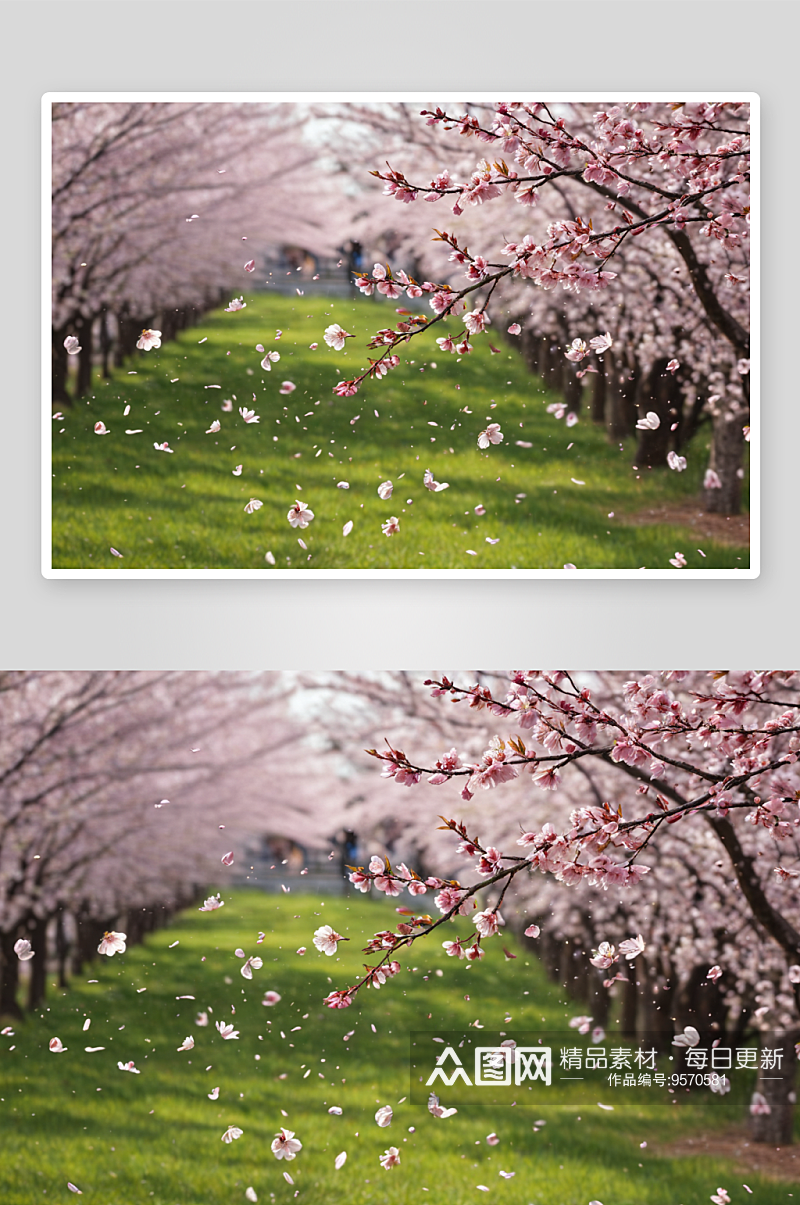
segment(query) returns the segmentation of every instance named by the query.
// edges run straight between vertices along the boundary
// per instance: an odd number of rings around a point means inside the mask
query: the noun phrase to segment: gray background
[[[620,667],[789,666],[800,662],[797,616],[798,568],[797,240],[798,178],[796,60],[797,3],[626,2],[482,3],[435,0],[319,2],[50,2],[5,0],[0,6],[4,39],[2,175],[2,405],[0,487],[3,580],[0,598],[0,664],[4,667],[332,667],[488,663]],[[756,581],[595,581],[257,581],[46,581],[40,576],[39,169],[40,96],[46,91],[487,90],[503,97],[525,90],[679,90],[755,90],[763,99],[763,453],[762,574]]]

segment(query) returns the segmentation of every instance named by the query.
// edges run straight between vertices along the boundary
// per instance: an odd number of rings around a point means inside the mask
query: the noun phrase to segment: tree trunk
[[[642,467],[664,465],[672,439],[671,426],[679,417],[677,408],[674,403],[675,385],[673,374],[666,372],[667,358],[661,358],[655,362],[649,374],[640,380],[636,395],[637,414],[639,419],[644,418],[646,413],[652,411],[658,415],[661,424],[654,430],[640,430],[635,456],[635,465]]]
[[[735,515],[741,512],[742,462],[744,439],[743,427],[748,421],[747,411],[727,407],[714,415],[712,440],[709,469],[713,470],[720,482],[720,487],[704,489],[705,509],[711,513]]]
[[[65,910],[61,905],[56,914],[55,944],[58,972],[58,982],[59,988],[64,989],[68,986],[67,969],[67,964],[70,948],[70,944],[67,938],[64,920]]]
[[[606,424],[610,440],[616,442],[626,439],[635,428],[636,414],[633,399],[635,395],[639,372],[631,372],[626,365],[615,361],[613,354],[606,353],[604,359],[606,363]]]
[[[28,936],[35,952],[33,959],[29,962],[30,970],[30,977],[28,983],[28,997],[27,1006],[32,1012],[43,1004],[46,992],[47,956],[47,919],[36,917],[32,930],[29,925]]]
[[[592,421],[601,425],[605,423],[606,403],[606,378],[602,362],[600,369],[596,374],[591,374],[592,392],[591,417]]]
[[[94,322],[93,318],[80,318],[77,325],[77,335],[82,349],[78,355],[78,369],[76,387],[76,397],[83,397],[90,391],[92,378],[93,344],[93,328]]]
[[[637,999],[638,994],[635,982],[631,979],[622,984],[622,1006],[620,1028],[622,1036],[633,1039],[636,1037]]]
[[[103,378],[107,380],[110,376],[111,352],[113,343],[110,325],[111,315],[107,308],[103,308],[100,318],[99,339],[100,343],[101,361],[101,369]]]
[[[590,982],[587,999],[588,1005],[591,1010],[595,1025],[605,1028],[608,1021],[611,1000],[609,990],[603,986],[602,976],[593,976]]]
[[[575,371],[571,369],[565,371],[563,377],[563,394],[568,412],[578,414],[580,413],[582,402],[582,379],[578,379]]]
[[[793,1139],[793,1119],[796,1094],[794,1089],[797,1061],[794,1044],[800,1037],[800,1029],[790,1032],[771,1032],[762,1035],[760,1062],[765,1062],[764,1056],[767,1051],[777,1051],[780,1056],[780,1067],[759,1068],[755,1090],[766,1103],[767,1112],[750,1113],[750,1133],[753,1141],[781,1146],[790,1144]]]
[[[22,1011],[17,1000],[17,995],[19,980],[19,961],[13,947],[19,935],[19,930],[16,926],[13,930],[0,933],[0,955],[2,960],[0,964],[0,1017],[11,1017],[18,1020],[22,1018]]]
[[[54,406],[72,406],[72,399],[67,389],[68,363],[69,358],[63,343],[68,333],[66,325],[52,331],[52,401]]]

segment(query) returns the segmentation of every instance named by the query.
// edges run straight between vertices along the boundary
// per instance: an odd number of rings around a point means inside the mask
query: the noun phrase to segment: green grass
[[[6,1205],[72,1200],[68,1180],[101,1205],[224,1205],[242,1201],[250,1184],[264,1201],[336,1205],[399,1205],[426,1200],[451,1205],[483,1200],[475,1186],[484,1184],[506,1205],[588,1205],[705,1205],[718,1185],[727,1186],[736,1204],[747,1199],[729,1165],[709,1158],[670,1160],[654,1153],[654,1143],[685,1135],[699,1122],[685,1106],[620,1113],[516,1107],[462,1108],[448,1120],[435,1119],[409,1098],[408,1035],[411,1030],[462,1027],[479,1017],[487,1028],[501,1026],[507,1008],[518,1025],[559,1025],[580,1008],[560,1005],[559,994],[527,952],[506,963],[496,942],[482,964],[468,968],[445,957],[438,940],[416,948],[411,966],[380,992],[366,991],[344,1012],[320,1006],[331,985],[346,986],[360,964],[361,937],[397,919],[390,902],[297,895],[276,897],[254,892],[226,893],[226,908],[208,915],[191,910],[142,945],[91,967],[66,993],[52,992],[48,1007],[2,1040],[0,1200]],[[354,939],[340,946],[341,960],[318,955],[310,942],[314,928],[325,921]],[[291,1164],[275,1161],[268,1146],[281,1124],[295,1131],[304,1148]],[[212,1007],[215,1019],[233,1020],[242,1037],[224,1042],[214,1029],[194,1026],[196,1009]],[[254,953],[257,930],[267,931],[253,984],[241,979],[235,947]],[[786,1202],[788,1185],[749,1175],[758,1205]],[[401,1164],[387,1173],[377,1159],[390,1144],[401,1149]],[[396,1110],[390,1129],[376,1127],[374,1110],[387,1102]],[[703,1129],[722,1124],[729,1110],[723,1105],[703,1113]],[[242,1139],[224,1146],[220,1136],[230,1123],[244,1130]],[[281,1004],[269,1009],[259,1003],[267,987],[281,992]],[[57,1034],[69,1049],[58,1056],[47,1051],[50,1037]],[[133,1059],[142,1072],[138,1077],[117,1070],[117,1062]],[[175,1050],[190,1032],[198,1043],[190,1053]],[[335,1172],[333,1158],[345,1149],[346,1166]],[[531,1123],[542,1116],[548,1125],[534,1135]],[[491,1130],[501,1137],[495,1148],[484,1141]],[[517,1173],[510,1181],[499,1178],[499,1169]],[[342,1106],[342,1116],[328,1115],[331,1104]],[[107,1046],[94,1054],[83,1052],[86,1045]],[[302,959],[294,951],[302,944],[310,949]],[[218,1102],[206,1096],[218,1084]]]
[[[688,449],[689,469],[680,475],[665,468],[638,471],[631,468],[633,446],[612,446],[586,413],[572,430],[545,413],[554,398],[509,349],[492,356],[485,338],[476,339],[476,350],[464,360],[439,352],[438,329],[415,338],[399,366],[381,382],[367,382],[355,398],[333,398],[332,385],[365,366],[365,336],[391,320],[395,310],[372,299],[289,298],[263,294],[247,297],[247,308],[234,314],[217,310],[197,327],[151,353],[141,353],[53,425],[53,568],[188,569],[669,568],[669,557],[682,550],[691,568],[747,568],[749,549],[701,540],[705,559],[697,551],[698,538],[688,527],[639,525],[623,520],[655,507],[697,498],[707,457],[707,432]],[[325,347],[321,332],[335,320],[358,336],[342,354]],[[316,518],[304,532],[291,529],[286,513],[297,497],[310,504]],[[500,421],[505,443],[481,453],[476,434],[491,421]],[[283,357],[268,375],[260,369],[259,341]],[[422,487],[422,472],[428,468],[451,488],[435,495]],[[380,525],[393,514],[400,518],[400,532],[387,539]],[[375,491],[383,478],[395,482],[393,498],[383,502]],[[244,424],[237,407],[246,405],[261,415],[259,424]],[[244,514],[244,505],[254,496],[265,504],[255,514]],[[236,397],[232,414],[222,413],[222,399]],[[283,379],[297,386],[292,395],[278,393]],[[204,433],[216,417],[223,428],[216,436]],[[95,436],[94,423],[102,419],[110,435]],[[341,527],[351,519],[355,528],[346,539]],[[153,448],[167,440],[174,455]],[[264,562],[268,549],[276,558],[276,568]],[[482,503],[487,513],[479,519],[473,508]],[[242,476],[232,476],[234,466],[243,464]],[[273,341],[276,328],[284,329],[280,342]]]

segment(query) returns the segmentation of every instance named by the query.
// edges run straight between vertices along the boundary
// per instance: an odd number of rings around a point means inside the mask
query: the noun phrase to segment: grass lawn
[[[53,424],[53,568],[261,569],[524,568],[663,568],[681,550],[691,568],[748,568],[749,549],[699,538],[691,528],[667,523],[639,525],[629,519],[651,508],[685,504],[698,497],[708,454],[705,431],[688,450],[689,468],[681,475],[668,469],[633,470],[633,445],[612,447],[586,414],[571,430],[545,412],[553,397],[505,345],[493,356],[484,337],[463,362],[435,347],[440,328],[414,339],[403,362],[381,382],[368,382],[354,398],[334,398],[332,385],[366,365],[366,336],[395,317],[393,308],[374,300],[256,294],[239,313],[215,312],[175,341],[136,357]],[[358,336],[339,354],[323,344],[323,330],[334,321]],[[310,506],[316,518],[303,532],[289,526],[286,513],[298,497]],[[482,453],[476,435],[490,422],[500,422],[505,442]],[[282,355],[269,374],[260,369],[259,342]],[[436,494],[422,487],[426,467],[450,488]],[[392,515],[399,517],[400,531],[387,539],[380,526]],[[387,478],[395,484],[392,499],[380,500],[376,487]],[[238,406],[256,410],[261,422],[245,424]],[[250,515],[243,508],[253,496],[264,505]],[[284,379],[297,386],[289,395],[278,392]],[[222,422],[219,433],[205,434],[215,418]],[[233,400],[232,413],[220,409],[224,399]],[[100,420],[111,434],[93,433]],[[341,531],[349,520],[355,525],[346,538]],[[154,449],[167,440],[172,453]]]
[[[395,922],[391,902],[298,895],[282,896],[225,891],[225,909],[206,915],[192,909],[142,945],[92,966],[65,994],[52,990],[48,1008],[2,1039],[0,1200],[6,1205],[72,1201],[68,1180],[99,1205],[226,1205],[243,1201],[250,1185],[260,1200],[331,1205],[407,1205],[409,1201],[454,1205],[494,1198],[506,1205],[705,1205],[719,1184],[728,1188],[734,1203],[785,1204],[790,1185],[748,1174],[752,1199],[725,1161],[706,1158],[671,1160],[654,1154],[653,1144],[693,1133],[699,1122],[685,1106],[621,1113],[519,1107],[461,1108],[451,1119],[436,1119],[409,1098],[408,1035],[411,1030],[465,1026],[478,1017],[487,1029],[502,1025],[507,1009],[518,1025],[547,1023],[560,1028],[578,1008],[559,1004],[559,995],[527,952],[507,963],[494,941],[483,963],[470,967],[446,957],[438,940],[417,947],[413,964],[380,992],[366,991],[349,1010],[331,1011],[320,1006],[332,983],[345,987],[361,963],[360,936]],[[296,1132],[304,1147],[293,1163],[277,1162],[268,1147],[281,1124]],[[316,953],[310,937],[322,922],[355,939],[339,946],[341,960]],[[235,947],[265,959],[251,984],[241,978]],[[234,1022],[242,1037],[224,1042],[212,1026],[217,1018]],[[703,1129],[721,1125],[730,1110],[723,1105],[702,1113]],[[378,1157],[391,1144],[401,1149],[400,1165],[383,1171]],[[379,1130],[373,1114],[384,1103],[394,1107],[392,1126]],[[219,1139],[229,1124],[244,1130],[241,1139],[225,1146]],[[280,991],[281,1003],[268,1009],[259,1003],[266,988]],[[197,1009],[213,1009],[209,1028],[194,1025]],[[133,1059],[141,1075],[122,1073],[116,1063]],[[51,1055],[47,1042],[56,1034],[68,1049]],[[187,1033],[196,1037],[193,1051],[177,1052]],[[333,1158],[346,1149],[348,1162],[336,1172]],[[501,1141],[492,1147],[484,1139],[494,1130]],[[266,930],[266,941],[255,947],[257,930]],[[331,1104],[342,1107],[342,1116],[328,1114]],[[533,1123],[541,1118],[548,1124],[534,1133]],[[218,1101],[207,1096],[218,1085]],[[84,1046],[106,1047],[87,1054]]]

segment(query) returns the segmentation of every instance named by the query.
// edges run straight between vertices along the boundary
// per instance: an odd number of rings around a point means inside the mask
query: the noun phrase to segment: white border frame
[[[51,115],[53,102],[227,102],[322,103],[404,101],[415,103],[463,103],[465,92],[434,92],[49,92],[42,95],[41,297],[42,459],[41,504],[41,572],[44,579],[125,580],[138,579],[216,580],[353,579],[376,580],[416,579],[472,580],[511,579],[646,579],[741,580],[758,578],[760,571],[761,530],[760,297],[760,96],[751,92],[697,92],[678,89],[674,93],[608,90],[601,92],[545,92],[545,99],[554,102],[582,101],[608,103],[643,101],[672,102],[677,94],[688,101],[747,101],[751,107],[751,212],[756,214],[751,230],[751,371],[750,510],[750,566],[745,569],[576,569],[282,569],[267,567],[260,569],[57,569],[52,567],[52,470],[51,307],[52,285],[51,232]],[[469,92],[470,100],[494,103],[497,93]],[[542,95],[513,92],[515,100],[532,101],[542,99]]]

